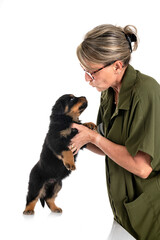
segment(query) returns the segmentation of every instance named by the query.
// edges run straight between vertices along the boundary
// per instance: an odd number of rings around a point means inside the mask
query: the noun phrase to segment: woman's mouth
[[[90,84],[93,88],[94,86],[93,85],[93,81],[95,80],[91,80],[89,83],[89,86]]]

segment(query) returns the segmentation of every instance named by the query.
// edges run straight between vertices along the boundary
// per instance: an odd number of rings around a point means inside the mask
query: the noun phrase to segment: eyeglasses
[[[114,62],[109,62],[111,63],[107,64],[100,68],[91,73],[85,70],[81,64],[81,66],[87,75],[93,80],[94,80],[94,77],[92,75],[96,73],[109,66],[116,62],[117,61],[112,61]]]

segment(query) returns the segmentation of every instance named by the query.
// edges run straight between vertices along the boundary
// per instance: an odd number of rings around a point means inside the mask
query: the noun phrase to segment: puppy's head
[[[70,116],[73,120],[74,121],[79,121],[79,117],[82,112],[84,111],[88,104],[87,101],[88,100],[84,97],[75,97],[74,95],[70,94],[66,94],[62,96],[61,96],[56,102],[52,110],[52,114],[55,115],[65,115]]]

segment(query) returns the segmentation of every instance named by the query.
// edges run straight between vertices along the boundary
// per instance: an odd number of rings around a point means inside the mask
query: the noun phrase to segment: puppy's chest
[[[66,138],[70,139],[74,137],[78,132],[78,130],[76,129],[74,129],[70,127],[65,129],[61,131],[60,132],[60,136]]]
[[[63,137],[67,138],[70,134],[71,136],[72,130],[71,128],[67,128],[61,131],[60,132],[60,136]]]

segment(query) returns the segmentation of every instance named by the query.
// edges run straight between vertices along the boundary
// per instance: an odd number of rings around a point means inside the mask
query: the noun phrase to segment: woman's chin
[[[106,90],[106,89],[95,87],[98,92],[102,92]]]

